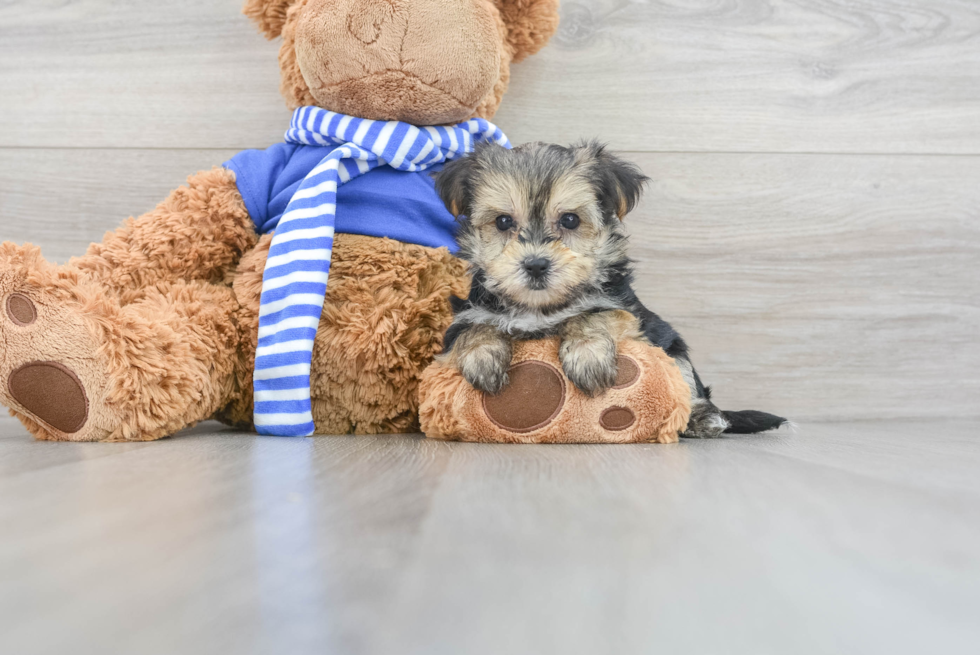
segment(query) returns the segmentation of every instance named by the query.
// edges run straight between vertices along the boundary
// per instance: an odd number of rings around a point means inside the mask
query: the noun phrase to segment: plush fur
[[[152,440],[211,417],[245,428],[252,426],[252,378],[262,273],[271,237],[257,238],[230,171],[219,169],[194,174],[153,211],[127,222],[63,267],[46,263],[36,247],[3,243],[0,253],[0,399],[36,438],[84,441]],[[432,125],[493,115],[506,88],[510,63],[539,49],[557,27],[557,0],[249,0],[244,10],[270,38],[283,35],[280,57],[283,96],[291,107],[309,104],[364,117]],[[311,382],[313,416],[318,433],[370,433],[418,430],[417,380],[441,346],[442,335],[452,319],[449,297],[468,295],[466,266],[446,251],[362,236],[337,235],[327,295],[314,349]],[[56,418],[65,414],[59,403],[84,414],[84,425],[76,430]],[[65,389],[71,403],[51,394],[53,388]]]
[[[449,297],[467,292],[469,284],[463,263],[443,249],[432,249],[387,239],[341,234],[335,240],[330,278],[324,310],[315,342],[311,380],[312,410],[319,434],[417,432],[417,385],[421,373],[441,349],[442,335],[452,318],[446,310]],[[252,374],[258,326],[258,311],[263,269],[272,236],[266,236],[243,259],[232,277],[234,292],[241,305],[236,317],[243,340],[237,352],[238,387],[216,417],[227,423],[244,427],[252,425]]]

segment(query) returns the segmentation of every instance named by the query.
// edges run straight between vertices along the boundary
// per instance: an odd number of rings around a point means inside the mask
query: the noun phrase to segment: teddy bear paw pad
[[[37,418],[58,430],[67,434],[74,434],[83,428],[88,418],[88,402],[83,385],[72,370],[59,363],[46,361],[47,362],[32,362],[21,366],[11,373],[8,379],[8,391],[11,397]]]
[[[484,410],[488,418],[497,426],[514,433],[526,433],[545,427],[558,415],[565,403],[566,392],[564,379],[554,367],[541,361],[529,360],[514,365],[509,371],[510,383],[497,395],[483,394]]]

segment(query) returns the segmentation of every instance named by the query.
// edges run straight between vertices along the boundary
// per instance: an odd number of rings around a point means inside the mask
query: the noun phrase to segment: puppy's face
[[[449,210],[463,221],[459,236],[460,255],[484,274],[487,290],[515,305],[543,311],[568,304],[589,287],[600,288],[610,267],[626,261],[626,239],[620,220],[635,206],[646,178],[632,165],[608,153],[594,142],[568,148],[544,144],[527,144],[511,150],[485,144],[465,158],[448,163],[437,179],[437,187]]]

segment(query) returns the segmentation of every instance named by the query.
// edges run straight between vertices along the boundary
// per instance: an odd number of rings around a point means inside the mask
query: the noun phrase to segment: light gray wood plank
[[[878,0],[866,3],[742,0],[725,3],[654,3],[637,0],[564,1],[562,28],[553,45],[514,69],[512,87],[497,120],[514,141],[537,140],[565,142],[582,137],[602,136],[620,149],[676,151],[980,153],[980,7],[969,0]],[[123,3],[104,0],[74,0],[70,2],[0,2],[0,145],[219,148],[260,147],[280,138],[289,117],[278,94],[277,43],[266,43],[239,13],[241,0]]]
[[[11,479],[16,476],[25,476],[39,470],[66,465],[101,457],[111,457],[150,446],[152,444],[143,442],[102,444],[104,448],[92,449],[89,444],[40,441],[32,440],[18,421],[5,413],[0,418],[0,440],[5,441],[0,448],[0,478]],[[205,432],[214,433],[218,424],[209,422],[184,431],[180,435],[193,435]]]
[[[679,329],[693,348],[695,362],[723,408],[760,408],[795,418],[870,418],[980,415],[980,345],[980,186],[980,157],[652,154],[630,156],[654,179],[639,209],[627,218],[637,262],[637,289],[642,299]],[[233,151],[0,150],[0,240],[35,241],[53,261],[65,261],[127,216],[149,210],[189,174],[225,160]]]
[[[980,158],[733,155],[637,155],[633,158],[653,179],[644,204],[628,221],[631,227],[639,296],[675,325],[692,346],[694,361],[706,382],[713,384],[720,407],[765,409],[793,417],[882,418],[916,416],[977,416],[980,412],[980,347],[975,336],[980,333],[980,187],[970,181],[980,179]]]
[[[73,256],[84,254],[89,243],[101,240],[104,233],[115,228],[128,216],[137,216],[151,210],[190,175],[220,164],[235,154],[235,150],[0,149],[0,241],[30,242],[42,247],[45,256],[51,261],[63,263]]]
[[[806,424],[794,431],[795,438],[787,438],[781,431],[740,439],[739,446],[763,451],[871,478],[890,484],[911,486],[921,491],[951,497],[971,498],[980,496],[980,429],[975,420],[948,422],[938,419],[903,420],[897,430],[895,421],[877,421],[835,422]]]
[[[112,2],[108,0],[72,0],[68,2],[0,2],[0,88],[5,89],[0,100],[0,145],[67,147],[135,147],[228,148],[264,147],[281,140],[290,116],[279,93],[278,43],[267,42],[240,12],[243,0],[194,1],[172,0],[150,3]]]
[[[975,474],[980,448],[977,421],[893,422],[802,425],[799,432],[668,445],[523,447],[433,442],[405,436],[275,439],[206,429],[123,452],[113,445],[83,444],[65,449],[72,460],[0,478],[0,651],[23,653],[184,652],[500,653],[691,652],[765,653],[970,652],[980,635],[975,616],[980,604],[980,491]],[[15,445],[20,455],[47,453],[4,418],[0,423],[0,462]]]
[[[104,444],[81,444],[77,464],[44,468],[1,480],[0,515],[5,535],[0,546],[0,651],[28,653],[60,652],[70,643],[75,652],[205,653],[210,652],[355,652],[374,621],[391,579],[407,556],[448,453],[442,445],[412,436],[380,440],[263,438],[226,431],[210,437],[183,436],[150,444],[144,457],[137,450],[100,457]]]
[[[632,453],[599,447],[574,452],[483,448],[457,455],[442,482],[412,566],[400,586],[377,648],[409,653],[501,652],[631,652],[830,653],[915,652],[935,647],[966,653],[976,640],[977,563],[961,546],[978,538],[974,499],[910,489],[906,483],[890,484],[744,448],[753,439],[679,444],[676,448],[639,447]],[[894,440],[903,442],[920,437],[893,429]],[[782,437],[787,451],[805,438]],[[859,431],[854,431],[856,449],[863,447]],[[914,457],[904,468],[915,476]]]
[[[911,153],[979,153],[980,140],[980,5],[970,0],[875,0],[871,2],[736,0],[729,2],[647,2],[643,0],[564,0],[562,25],[554,46],[546,50],[515,78],[511,93],[497,118],[515,140],[568,141],[599,136],[620,149],[668,151]]]

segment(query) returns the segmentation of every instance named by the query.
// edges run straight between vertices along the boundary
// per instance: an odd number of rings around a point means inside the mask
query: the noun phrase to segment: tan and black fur
[[[672,327],[642,305],[633,290],[627,236],[621,220],[635,207],[647,178],[633,165],[609,153],[602,145],[591,141],[568,148],[534,142],[510,150],[494,145],[482,145],[467,157],[449,163],[437,177],[437,189],[449,209],[460,220],[459,256],[468,262],[474,279],[469,297],[454,304],[455,320],[445,336],[443,360],[456,366],[468,382],[480,390],[495,395],[506,384],[513,340],[560,336],[560,360],[567,378],[582,391],[595,397],[608,389],[616,378],[616,341],[629,337],[659,346],[676,361],[692,390],[692,415],[684,437],[713,437],[725,432],[758,432],[780,426],[786,419],[761,412],[721,412],[710,400],[710,390],[704,386],[690,362],[686,343]]]

